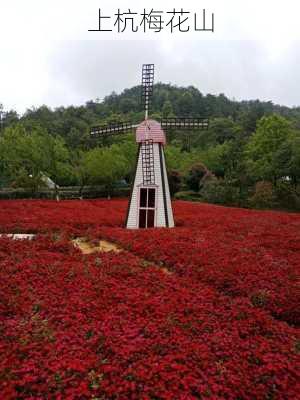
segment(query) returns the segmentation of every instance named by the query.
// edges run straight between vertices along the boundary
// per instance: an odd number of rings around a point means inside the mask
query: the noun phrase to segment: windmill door
[[[156,188],[140,188],[139,215],[139,228],[149,228],[154,227],[155,215],[155,206],[156,192]]]

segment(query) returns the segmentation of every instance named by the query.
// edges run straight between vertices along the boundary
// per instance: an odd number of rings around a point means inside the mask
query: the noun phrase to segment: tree
[[[189,116],[193,111],[194,101],[192,93],[190,91],[186,90],[180,97],[178,101],[179,112],[178,115],[185,116]]]
[[[46,139],[47,143],[47,148],[45,154],[45,160],[47,164],[45,167],[45,172],[51,177],[54,182],[55,188],[56,199],[59,200],[59,189],[58,185],[68,185],[74,183],[75,179],[75,174],[70,163],[70,155],[68,150],[63,139],[59,137],[53,137],[48,135]]]
[[[264,115],[268,115],[272,113],[273,108],[273,104],[270,102],[266,102],[264,103],[257,100],[254,101],[242,102],[242,107],[239,114],[238,120],[242,127],[245,132],[249,135],[255,131],[257,123]]]
[[[182,181],[182,177],[180,173],[178,171],[174,170],[168,170],[168,178],[170,193],[171,196],[173,197],[175,193],[179,191],[181,186]]]
[[[71,163],[77,183],[79,184],[79,196],[81,200],[83,197],[83,190],[84,186],[88,183],[89,179],[88,170],[87,172],[86,163],[86,153],[81,150],[76,150],[71,153]]]
[[[19,121],[19,117],[17,112],[13,110],[6,111],[3,119],[3,126],[6,127],[11,126],[9,125],[15,124]]]
[[[264,117],[258,122],[256,131],[255,132],[250,139],[246,147],[245,153],[248,172],[256,181],[261,180],[271,180],[276,185],[278,178],[285,176],[287,172],[287,165],[288,161],[286,155],[286,151],[285,147],[292,134],[292,130],[290,122],[281,116],[275,114],[273,115]]]
[[[134,135],[130,134],[124,137],[123,135],[123,140],[121,144],[117,145],[115,144],[113,148],[118,151],[119,155],[120,155],[125,158],[126,162],[126,166],[123,177],[125,178],[127,182],[131,182],[134,177],[136,160],[137,154],[137,146],[134,139]]]
[[[3,116],[4,114],[3,109],[3,105],[4,104],[0,103],[0,132],[2,131],[3,127]]]
[[[296,134],[292,135],[289,142],[291,149],[291,157],[289,161],[289,174],[295,187],[296,187],[300,180],[300,134],[299,132]]]
[[[120,108],[121,112],[125,114],[130,112],[131,111],[136,109],[137,107],[137,102],[132,99],[128,98],[125,98],[120,101]]]
[[[43,135],[38,128],[30,133],[25,129],[23,125],[20,124],[15,127],[10,127],[5,130],[3,135],[1,138],[0,155],[4,173],[9,179],[11,181],[15,180],[22,181],[22,178],[27,183],[29,175],[33,184],[33,189],[36,189],[39,179],[39,172],[44,169],[45,165],[44,152],[46,148],[43,144]]]
[[[0,155],[2,174],[6,177],[8,182],[16,181],[21,186],[30,186],[33,191],[37,190],[39,186],[43,184],[43,174],[47,175],[56,181],[61,179],[68,164],[69,157],[69,153],[62,139],[58,137],[55,138],[47,134],[45,130],[38,125],[32,126],[30,130],[26,129],[23,124],[17,124],[6,129],[3,135],[0,139]],[[64,174],[69,175],[70,171]]]
[[[175,116],[172,104],[170,101],[171,100],[166,100],[164,103],[162,110],[162,117],[165,118],[169,117],[173,117]]]
[[[129,168],[127,160],[122,153],[119,147],[113,144],[110,148],[96,148],[89,151],[84,155],[83,160],[83,168],[85,169],[88,179],[89,183],[94,184],[103,184],[106,188],[109,196],[110,194],[114,183],[124,177],[129,173]]]
[[[212,120],[209,127],[209,131],[206,136],[209,136],[210,140],[218,144],[223,144],[224,142],[235,138],[238,127],[231,118],[217,118],[213,120]]]
[[[169,170],[180,170],[181,168],[182,161],[184,157],[183,153],[181,152],[179,147],[172,145],[168,145],[165,149],[166,163],[168,171]]]
[[[209,175],[212,175],[205,165],[199,162],[195,164],[190,168],[188,175],[186,179],[187,184],[190,189],[196,192],[198,192],[201,186],[201,182],[203,178]]]

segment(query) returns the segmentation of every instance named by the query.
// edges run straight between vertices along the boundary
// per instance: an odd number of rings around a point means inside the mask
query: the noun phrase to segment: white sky
[[[141,64],[154,62],[156,66],[155,80],[185,86],[194,85],[203,93],[225,93],[229,98],[271,100],[275,103],[300,106],[299,88],[300,84],[300,2],[293,0],[278,1],[260,0],[187,0],[183,2],[178,0],[153,1],[145,3],[135,0],[110,1],[90,0],[0,0],[0,101],[6,109],[12,108],[22,113],[28,108],[45,104],[52,107],[74,104],[82,104],[91,99],[102,98],[114,90],[119,92],[140,82]],[[215,14],[215,33],[191,32],[171,35],[165,31],[161,33],[119,34],[87,31],[97,25],[98,7],[107,15],[113,15],[118,7],[125,12],[128,8],[139,13],[146,9],[170,11],[174,8],[199,13],[204,9]]]

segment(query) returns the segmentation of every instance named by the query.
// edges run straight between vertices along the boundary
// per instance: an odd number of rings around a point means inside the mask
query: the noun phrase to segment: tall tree
[[[33,190],[37,190],[38,186],[43,182],[42,178],[43,174],[56,179],[62,176],[62,172],[68,164],[68,157],[69,153],[61,138],[55,138],[47,134],[45,130],[38,125],[32,126],[30,130],[25,128],[24,124],[17,124],[6,129],[0,139],[0,157],[2,176],[6,178],[8,182],[16,181],[20,185],[31,186]],[[64,174],[67,175],[70,171]]]
[[[292,128],[290,122],[281,116],[275,114],[273,115],[264,117],[258,122],[256,131],[255,132],[250,139],[246,147],[246,155],[248,170],[250,174],[257,180],[271,180],[276,185],[278,178],[285,176],[287,169],[286,151],[283,151],[286,144],[292,134]]]
[[[129,172],[129,166],[127,160],[120,150],[118,146],[113,145],[109,148],[96,148],[89,151],[84,155],[83,161],[83,168],[86,172],[87,177],[90,184],[103,184],[107,189],[109,196],[110,194],[114,183],[119,180],[126,177]]]

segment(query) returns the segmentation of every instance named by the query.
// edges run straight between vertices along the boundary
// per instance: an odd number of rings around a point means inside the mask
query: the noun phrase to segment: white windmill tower
[[[144,64],[142,72],[142,97],[145,109],[145,120],[137,125],[126,123],[121,123],[105,126],[107,127],[92,127],[90,134],[94,137],[101,137],[109,135],[114,135],[129,132],[136,128],[136,141],[138,145],[138,151],[135,174],[128,209],[125,226],[130,229],[161,227],[174,227],[174,222],[165,160],[163,148],[166,143],[166,137],[163,129],[208,129],[208,120],[204,118],[163,118],[160,123],[154,120],[148,118],[150,102],[153,93],[154,71],[154,64]]]

